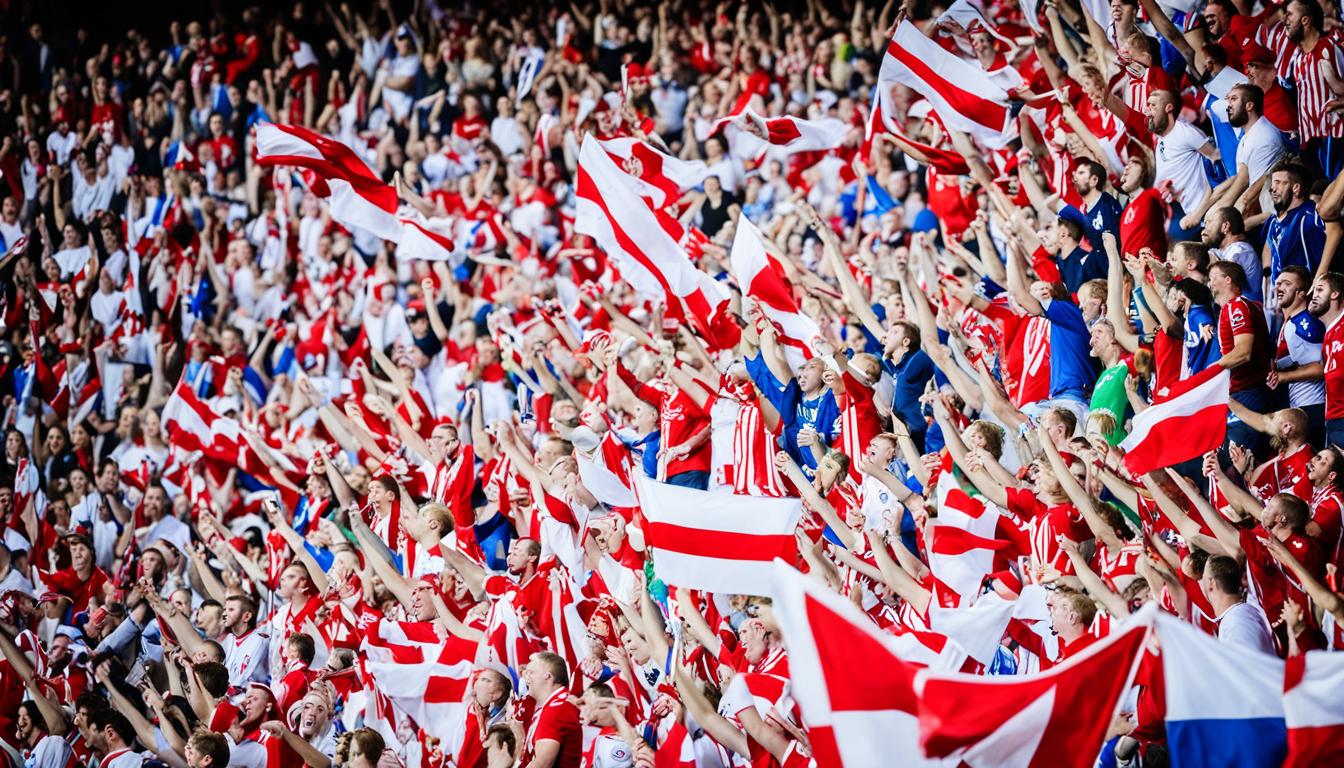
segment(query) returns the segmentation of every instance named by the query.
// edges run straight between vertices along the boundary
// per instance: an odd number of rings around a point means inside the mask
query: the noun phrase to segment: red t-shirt
[[[1151,187],[1144,189],[1130,200],[1122,215],[1120,225],[1120,243],[1123,255],[1136,257],[1143,248],[1151,248],[1158,258],[1164,258],[1167,252],[1166,209],[1159,193]]]
[[[1264,387],[1271,359],[1268,327],[1261,306],[1243,296],[1238,296],[1226,302],[1220,313],[1218,331],[1220,353],[1225,356],[1232,351],[1237,336],[1250,334],[1254,337],[1250,357],[1245,363],[1231,370],[1230,391],[1234,393]]]
[[[92,597],[102,594],[104,586],[109,580],[109,576],[102,570],[95,566],[90,577],[87,581],[81,579],[71,567],[51,574],[44,579],[50,590],[70,597],[72,601],[72,612],[79,613],[87,610]]]
[[[1276,456],[1267,463],[1256,477],[1252,490],[1255,495],[1265,503],[1275,494],[1282,493],[1294,494],[1305,501],[1311,501],[1313,492],[1312,484],[1308,476],[1308,465],[1313,455],[1312,446],[1305,444],[1288,455]]]
[[[549,739],[559,742],[560,750],[552,765],[556,768],[579,768],[582,758],[583,735],[579,717],[579,709],[569,700],[566,688],[560,688],[539,707],[533,718],[532,726],[527,736],[522,765],[528,765],[535,756],[538,742]]]
[[[1326,405],[1325,418],[1330,419],[1344,418],[1344,371],[1341,367],[1341,363],[1344,359],[1344,325],[1339,320],[1344,317],[1344,312],[1328,325],[1323,342],[1324,381],[1326,390]]]
[[[1037,497],[1033,491],[1023,488],[1009,488],[1007,492],[1008,509],[1028,524],[1031,544],[1031,557],[1033,565],[1052,565],[1063,574],[1073,574],[1072,564],[1066,553],[1059,547],[1056,537],[1061,534],[1073,541],[1080,543],[1094,537],[1076,506],[1069,504],[1048,505]]]

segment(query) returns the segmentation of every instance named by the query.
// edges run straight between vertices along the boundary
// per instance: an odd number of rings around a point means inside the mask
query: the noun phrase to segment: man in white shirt
[[[255,629],[256,606],[250,597],[243,595],[231,595],[226,598],[223,608],[223,623],[228,635],[220,642],[225,651],[225,666],[228,671],[231,685],[241,686],[251,681],[269,682],[269,637]]]
[[[1218,160],[1218,153],[1206,135],[1189,123],[1176,118],[1181,105],[1170,91],[1154,90],[1149,94],[1145,110],[1148,128],[1155,138],[1155,185],[1158,189],[1167,184],[1171,187],[1173,202],[1182,215],[1174,220],[1182,221],[1185,211],[1199,211],[1212,190],[1205,171],[1203,159]]]
[[[1228,122],[1234,128],[1240,129],[1236,152],[1237,173],[1219,184],[1198,209],[1185,208],[1189,212],[1181,222],[1182,228],[1195,227],[1209,209],[1235,205],[1248,189],[1260,199],[1262,211],[1272,208],[1266,176],[1286,152],[1282,133],[1263,116],[1264,92],[1257,86],[1248,82],[1232,87],[1227,96]]]
[[[1204,244],[1210,247],[1210,256],[1215,260],[1231,261],[1240,265],[1246,274],[1247,284],[1245,295],[1252,300],[1264,303],[1263,272],[1260,255],[1245,238],[1245,222],[1240,210],[1230,205],[1213,207],[1204,217],[1201,236]]]
[[[1224,555],[1210,556],[1206,563],[1200,584],[1213,609],[1214,617],[1218,625],[1217,636],[1221,641],[1238,645],[1268,654],[1276,654],[1272,632],[1265,612],[1258,604],[1247,603],[1242,586],[1243,569],[1235,558]]]

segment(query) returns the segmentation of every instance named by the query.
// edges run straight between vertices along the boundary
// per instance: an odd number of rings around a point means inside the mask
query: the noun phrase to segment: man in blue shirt
[[[1265,225],[1265,257],[1271,267],[1270,284],[1274,284],[1283,268],[1290,265],[1302,266],[1314,275],[1319,267],[1325,241],[1325,228],[1314,203],[1309,198],[1311,178],[1305,168],[1295,163],[1286,163],[1271,172],[1270,191],[1276,215],[1270,218]]]
[[[1190,376],[1201,372],[1221,356],[1217,340],[1217,314],[1213,305],[1212,295],[1207,286],[1191,278],[1182,278],[1173,284],[1171,302],[1175,311],[1183,314],[1184,375]]]
[[[809,359],[799,370],[796,376],[789,375],[786,383],[782,383],[766,357],[774,352],[764,342],[761,352],[754,357],[745,359],[748,374],[757,388],[781,416],[780,446],[802,467],[810,471],[816,468],[821,450],[815,452],[809,448],[815,444],[822,448],[832,444],[839,431],[840,411],[833,392],[824,383],[821,376],[826,367],[820,358]],[[763,336],[773,336],[773,328],[768,326]]]
[[[1109,231],[1119,238],[1119,226],[1123,208],[1114,196],[1103,190],[1107,176],[1106,168],[1094,160],[1084,160],[1073,170],[1072,181],[1075,189],[1082,199],[1082,205],[1075,209],[1081,214],[1086,238],[1095,254],[1104,254],[1102,234]],[[1104,267],[1101,277],[1105,277]]]
[[[1104,313],[1105,284],[1101,281],[1089,282],[1079,288],[1079,304],[1072,304],[1063,284],[1038,281],[1027,288],[1023,275],[1025,271],[1020,254],[1014,254],[1008,261],[1008,279],[1010,295],[1028,314],[1045,317],[1050,321],[1050,378],[1049,399],[1028,405],[1023,413],[1035,417],[1054,407],[1067,408],[1077,416],[1078,423],[1085,423],[1088,411],[1088,400],[1098,374],[1092,363],[1089,324]]]
[[[1089,280],[1106,278],[1108,270],[1107,256],[1100,246],[1096,246],[1090,251],[1085,248],[1083,243],[1087,235],[1087,226],[1082,213],[1072,206],[1066,206],[1060,211],[1056,238],[1059,248],[1059,270],[1061,278],[1069,294],[1076,295],[1082,285]]]
[[[923,450],[927,425],[919,402],[928,383],[934,376],[935,368],[931,358],[922,350],[918,327],[909,321],[899,321],[889,326],[885,335],[882,362],[884,368],[894,381],[894,393],[892,407],[893,415],[901,419],[917,447]]]

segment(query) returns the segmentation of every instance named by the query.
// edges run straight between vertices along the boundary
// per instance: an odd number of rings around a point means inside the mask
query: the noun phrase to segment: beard
[[[1282,199],[1272,197],[1272,202],[1276,213],[1281,214],[1285,213],[1289,209],[1290,199],[1286,197]]]
[[[1294,42],[1301,42],[1304,36],[1305,28],[1300,22],[1298,25],[1287,28],[1287,37]]]
[[[1272,451],[1277,452],[1284,448],[1287,444],[1287,440],[1279,434],[1274,434],[1269,437],[1268,441]]]
[[[1244,105],[1240,109],[1234,112],[1230,110],[1228,120],[1231,126],[1239,128],[1245,126],[1249,119]]]

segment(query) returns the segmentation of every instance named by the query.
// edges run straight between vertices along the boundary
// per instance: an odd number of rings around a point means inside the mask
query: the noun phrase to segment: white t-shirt
[[[228,671],[231,685],[242,687],[253,681],[269,683],[269,643],[266,635],[255,629],[241,637],[227,636],[221,643],[225,651],[225,665]]]
[[[1241,602],[1232,606],[1217,619],[1218,627],[1218,638],[1225,642],[1238,644],[1251,649],[1272,655],[1276,653],[1271,629],[1265,613],[1260,607],[1246,602]]]
[[[49,734],[41,739],[32,751],[25,753],[25,766],[31,768],[63,768],[70,763],[73,756],[73,749],[63,738]]]
[[[49,154],[55,157],[57,165],[65,166],[69,161],[71,153],[78,143],[78,138],[72,130],[63,135],[58,131],[49,135],[46,145]]]
[[[1244,270],[1248,284],[1260,290],[1262,281],[1262,267],[1260,255],[1249,243],[1243,240],[1235,242],[1224,249],[1214,249],[1211,253],[1214,259],[1234,262],[1240,265]]]
[[[17,242],[23,237],[23,231],[21,227],[18,223],[10,224],[0,220],[0,237],[3,241],[4,251],[12,249]]]
[[[1248,183],[1253,185],[1273,168],[1286,151],[1282,133],[1267,120],[1262,118],[1242,133],[1237,147],[1236,158],[1237,166],[1246,165],[1248,173]],[[1259,197],[1262,210],[1272,210],[1272,201],[1268,181],[1262,187]]]
[[[266,747],[254,739],[245,739],[240,743],[234,743],[232,738],[225,734],[229,748],[229,757],[228,768],[263,768],[267,765],[268,755]]]
[[[1211,190],[1200,150],[1209,140],[1205,134],[1187,122],[1176,120],[1167,135],[1157,138],[1155,184],[1160,186],[1165,181],[1171,181],[1175,197],[1186,212],[1197,210]]]

